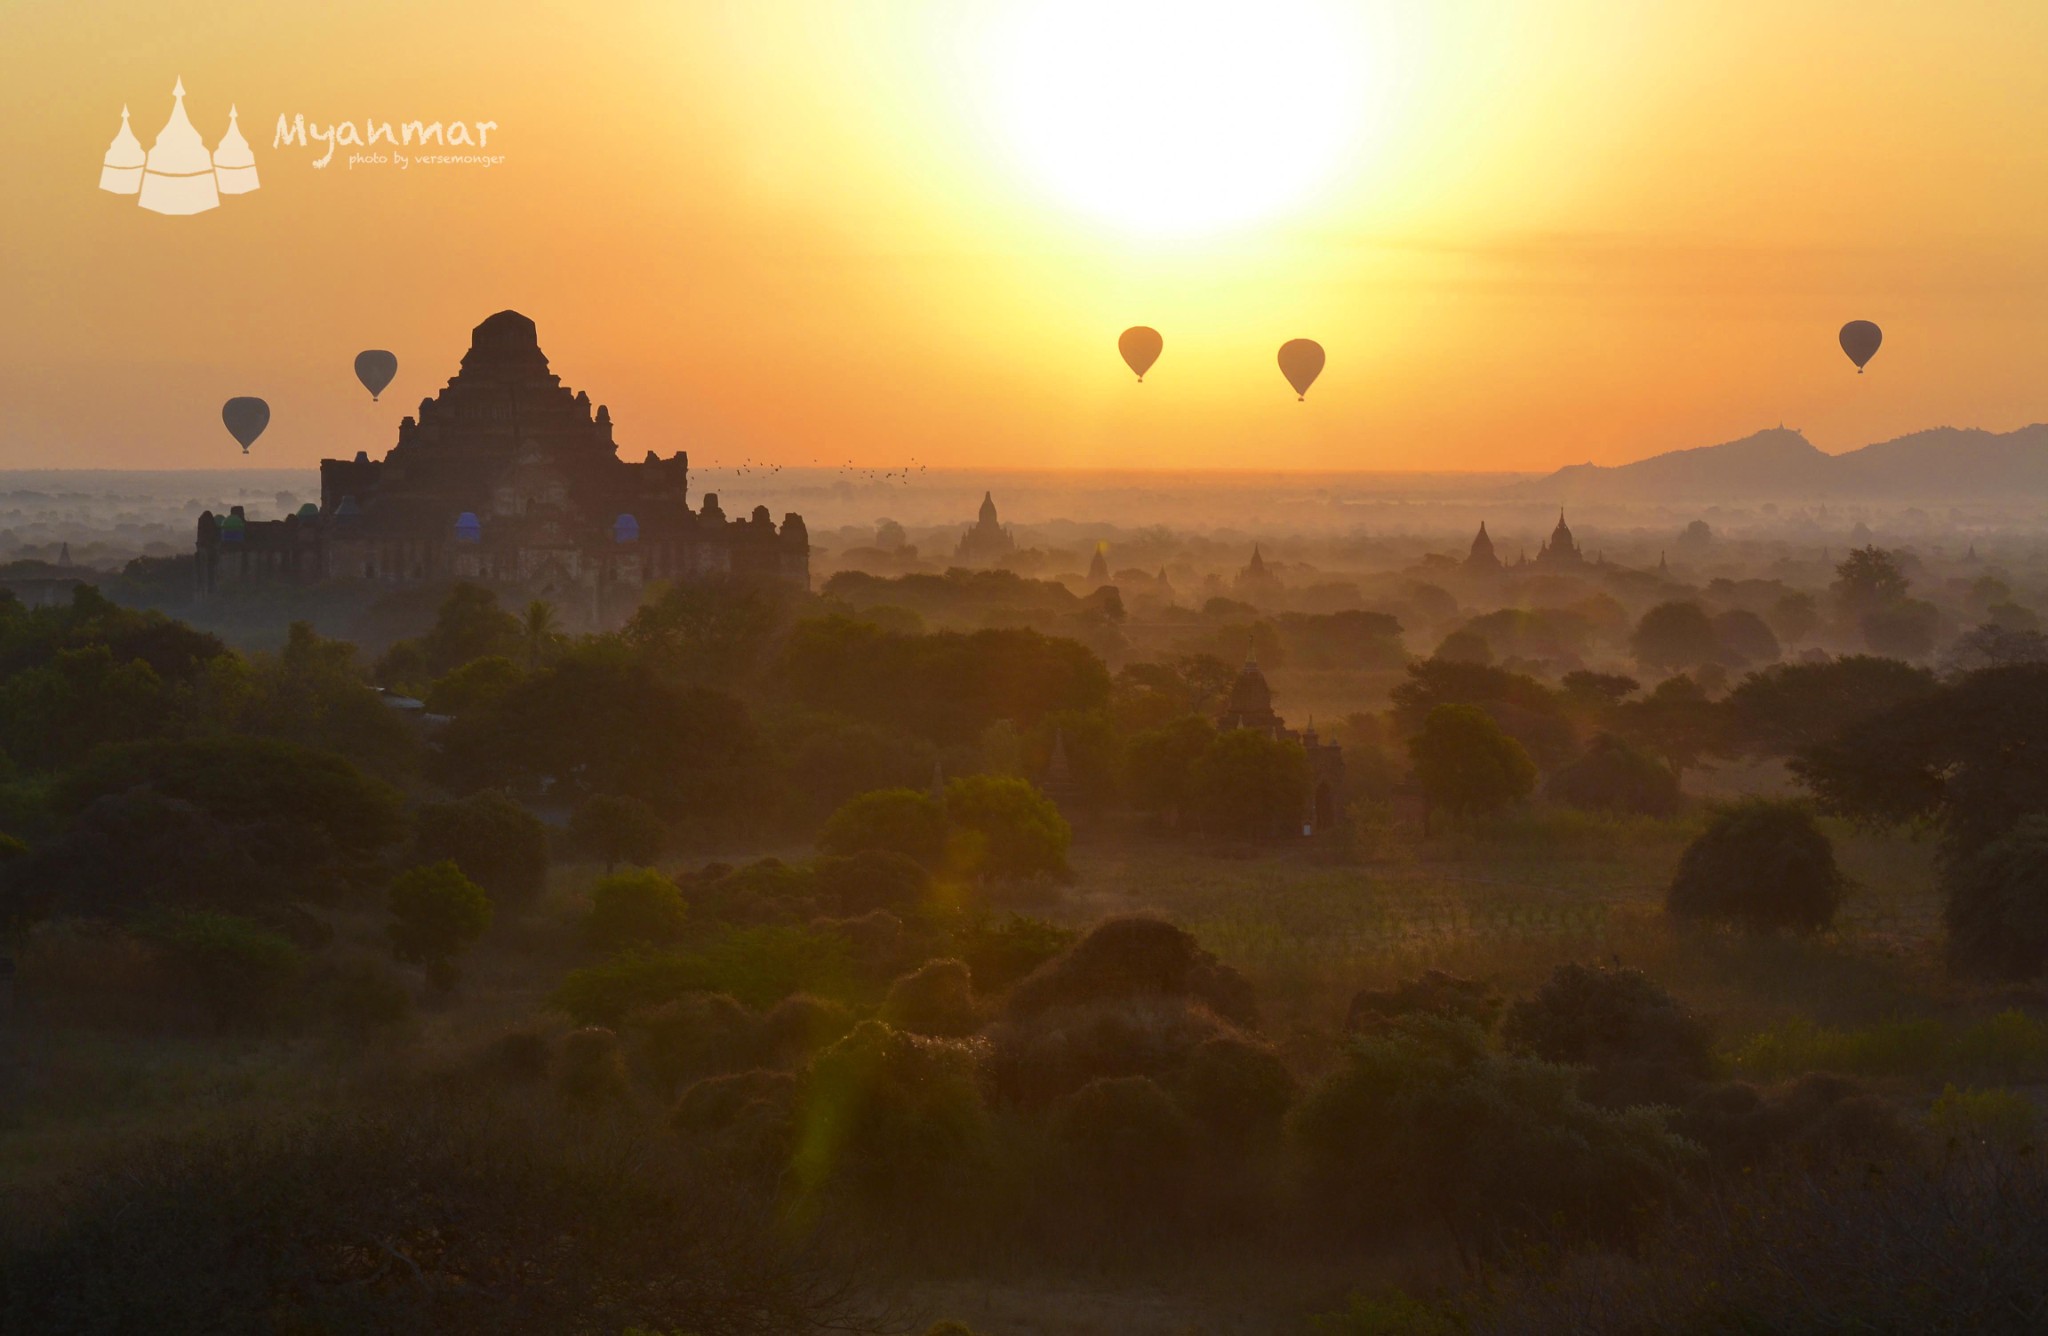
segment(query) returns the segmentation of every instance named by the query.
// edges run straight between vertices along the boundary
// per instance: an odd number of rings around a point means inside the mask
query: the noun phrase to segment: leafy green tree
[[[1689,1144],[1666,1130],[1660,1113],[1645,1108],[1614,1112],[1588,1104],[1576,1093],[1578,1074],[1573,1068],[1491,1049],[1483,1032],[1471,1021],[1426,1015],[1406,1017],[1353,1042],[1340,1067],[1307,1094],[1292,1119],[1292,1131],[1315,1191],[1332,1215],[1362,1227],[1434,1222],[1443,1228],[1464,1257],[1496,1250],[1532,1224],[1597,1235],[1623,1233],[1641,1211],[1677,1187],[1677,1174],[1696,1155]]]
[[[752,586],[681,581],[668,584],[633,614],[622,637],[662,674],[682,680],[724,685],[749,679],[762,669],[787,617],[787,601],[773,591]]]
[[[684,898],[675,883],[652,869],[637,868],[604,877],[593,886],[590,894],[591,908],[585,923],[585,934],[594,946],[607,950],[665,944],[680,937],[688,917]]]
[[[638,798],[668,820],[685,819],[715,831],[760,807],[761,762],[752,721],[741,702],[710,689],[676,684],[614,649],[600,646],[570,652],[487,706],[452,721],[440,734],[442,775],[457,789],[500,787],[517,791],[553,785],[566,793],[607,793]]]
[[[442,715],[457,716],[494,704],[524,680],[526,671],[509,657],[497,655],[468,661],[437,680],[428,691],[424,702],[429,712]]]
[[[2011,830],[1971,855],[1955,860],[1945,879],[1949,892],[1945,908],[1948,959],[1957,972],[2010,980],[2036,979],[2048,970],[2048,816],[2025,816]]]
[[[178,912],[152,928],[148,935],[164,954],[170,967],[219,1029],[234,1025],[259,1026],[275,1016],[305,972],[305,958],[300,949],[285,937],[246,918],[214,911],[190,910]]]
[[[58,814],[74,814],[97,799],[145,785],[165,797],[191,804],[224,824],[251,831],[265,856],[304,878],[328,869],[357,881],[368,875],[376,859],[405,833],[400,793],[363,773],[343,757],[278,740],[241,737],[202,737],[158,740],[103,749],[58,782],[52,792],[52,807]]]
[[[216,699],[224,707],[212,722],[230,729],[272,737],[344,756],[379,773],[397,775],[417,769],[422,747],[404,719],[377,697],[356,659],[356,647],[348,641],[320,637],[307,622],[292,623],[284,647],[274,655],[258,654],[248,661],[237,686],[226,688]],[[225,658],[213,662],[222,667],[240,662]]]
[[[1554,801],[1585,810],[1662,817],[1676,812],[1682,803],[1677,777],[1668,767],[1613,734],[1596,734],[1582,756],[1554,774],[1547,785],[1548,796]]]
[[[618,862],[651,864],[658,858],[666,842],[666,828],[650,807],[637,799],[597,793],[578,805],[571,814],[567,834],[571,848],[602,861],[608,874]]]
[[[1789,764],[1794,774],[1815,794],[1823,810],[1877,825],[1931,820],[1940,827],[1947,858],[1967,858],[2032,815],[2048,814],[2048,741],[2048,664],[2022,664],[1979,670],[1909,698],[1888,709],[1856,720],[1829,740],[1803,748]]]
[[[445,991],[460,977],[454,958],[481,935],[492,923],[493,911],[487,894],[449,859],[403,871],[391,884],[387,903],[394,920],[387,930],[397,961],[422,965],[432,986]]]
[[[544,883],[549,863],[547,831],[542,821],[501,791],[485,790],[453,802],[424,804],[415,816],[415,858],[420,864],[451,860],[498,902],[529,900],[538,895]]]
[[[1817,663],[1782,663],[1747,675],[1728,696],[1726,703],[1732,740],[1748,752],[1764,756],[1784,755],[1835,736],[1851,724],[1933,691],[1937,682],[1932,672],[1896,660],[1857,654]]]
[[[522,628],[521,620],[500,607],[495,592],[473,584],[459,583],[450,590],[437,613],[435,624],[422,640],[421,648],[430,672],[436,678],[473,659],[509,655],[521,648]]]
[[[946,806],[919,790],[902,788],[880,790],[854,797],[832,814],[817,838],[818,849],[828,854],[849,855],[874,850],[903,854],[927,866],[937,866],[945,855],[947,830]]]
[[[947,785],[945,808],[949,830],[948,859],[959,871],[998,879],[1068,875],[1067,855],[1072,832],[1056,807],[1025,780],[1007,776],[975,775],[955,779]]]
[[[525,665],[529,671],[538,669],[551,655],[563,640],[559,619],[553,605],[543,600],[536,599],[529,602],[520,616],[520,636],[525,656]]]
[[[1504,733],[1484,711],[1471,705],[1440,705],[1431,711],[1419,733],[1408,742],[1415,773],[1429,808],[1447,811],[1458,817],[1495,811],[1527,797],[1534,787],[1537,769],[1522,746]]]
[[[1311,779],[1306,755],[1300,744],[1246,729],[1229,729],[1218,734],[1196,760],[1187,778],[1187,815],[1202,829],[1233,836],[1262,839],[1298,832],[1307,811]]]
[[[1615,731],[1664,760],[1680,776],[1707,756],[1721,754],[1727,749],[1725,712],[1721,706],[1709,699],[1701,686],[1689,676],[1679,675],[1660,683],[1646,698],[1625,703],[1614,714]]]
[[[1717,810],[1707,827],[1684,851],[1666,897],[1667,910],[1673,917],[1734,923],[1755,931],[1786,929],[1811,932],[1830,926],[1846,883],[1836,864],[1831,843],[1804,806],[1794,803],[1756,799]]]
[[[1694,668],[1717,661],[1723,650],[1712,620],[1696,602],[1675,601],[1658,605],[1645,613],[1631,637],[1631,650],[1638,662],[1648,667],[1675,670]]]
[[[1130,736],[1125,750],[1126,788],[1132,802],[1139,810],[1175,817],[1187,811],[1193,799],[1193,780],[1197,765],[1216,740],[1216,727],[1204,716],[1187,713],[1162,726]]]

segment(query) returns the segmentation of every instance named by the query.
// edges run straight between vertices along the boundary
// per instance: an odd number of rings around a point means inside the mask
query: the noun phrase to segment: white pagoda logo
[[[175,107],[146,156],[129,125],[129,109],[123,106],[122,123],[105,156],[99,188],[120,195],[136,195],[142,208],[168,215],[197,214],[218,207],[220,195],[246,194],[260,188],[252,150],[238,127],[237,110],[231,106],[229,127],[210,153],[187,116],[184,104],[185,89],[180,78],[173,90]]]

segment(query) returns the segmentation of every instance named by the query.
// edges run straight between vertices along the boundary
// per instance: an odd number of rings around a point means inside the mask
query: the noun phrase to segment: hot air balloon
[[[1318,377],[1325,364],[1325,352],[1319,344],[1310,339],[1293,339],[1282,345],[1278,354],[1278,364],[1289,383],[1297,391],[1298,399],[1305,400],[1306,391]]]
[[[227,400],[222,409],[222,420],[229,432],[240,444],[244,454],[266,428],[270,417],[269,407],[263,399],[249,396],[239,396]]]
[[[1118,345],[1120,354],[1135,373],[1141,384],[1144,375],[1156,361],[1163,347],[1163,341],[1159,333],[1150,327],[1139,326],[1127,329],[1119,336]]]
[[[1877,352],[1882,341],[1882,331],[1875,323],[1865,320],[1856,320],[1842,326],[1839,335],[1839,341],[1843,350],[1856,366],[1860,375],[1867,363]]]
[[[355,374],[364,387],[370,391],[374,402],[395,375],[398,363],[394,354],[383,350],[366,350],[358,354],[354,361]]]

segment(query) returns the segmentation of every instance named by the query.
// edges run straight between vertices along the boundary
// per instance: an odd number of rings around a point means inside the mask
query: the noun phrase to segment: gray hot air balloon
[[[1865,366],[1878,350],[1882,341],[1882,331],[1875,323],[1865,320],[1856,320],[1842,326],[1839,335],[1840,345],[1861,374]]]
[[[222,420],[229,432],[240,444],[244,454],[265,430],[270,419],[270,408],[262,398],[248,396],[239,396],[227,400],[222,409]]]
[[[1295,339],[1282,344],[1278,354],[1278,363],[1289,384],[1297,390],[1298,399],[1305,400],[1306,391],[1318,377],[1325,364],[1325,352],[1319,344],[1310,339]]]
[[[1149,327],[1138,326],[1128,329],[1121,334],[1118,341],[1119,352],[1134,372],[1141,384],[1144,375],[1156,361],[1163,347],[1163,340],[1157,331]]]
[[[395,376],[398,364],[395,355],[388,351],[380,350],[366,350],[358,354],[354,361],[354,370],[359,381],[371,392],[374,402]]]

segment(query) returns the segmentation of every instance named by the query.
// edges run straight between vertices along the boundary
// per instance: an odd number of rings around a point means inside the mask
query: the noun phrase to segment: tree
[[[1430,809],[1441,808],[1459,817],[1494,811],[1526,797],[1533,789],[1537,769],[1521,745],[1505,735],[1484,711],[1469,705],[1439,705],[1429,713],[1421,732],[1408,742],[1416,776]]]
[[[1751,753],[1766,756],[1783,755],[1831,738],[1852,724],[1935,690],[1935,676],[1926,670],[1892,659],[1857,654],[1818,663],[1782,663],[1745,676],[1725,701],[1732,740]]]
[[[1247,838],[1266,838],[1298,832],[1308,808],[1311,779],[1306,755],[1300,744],[1246,729],[1229,729],[1216,736],[1199,756],[1188,776],[1186,795],[1189,815],[1202,829]]]
[[[1714,662],[1721,656],[1722,646],[1712,621],[1697,603],[1675,601],[1658,605],[1645,613],[1632,635],[1631,646],[1635,658],[1647,667],[1681,670]]]
[[[1713,618],[1713,629],[1721,648],[1721,659],[1738,664],[1773,662],[1780,657],[1782,650],[1778,639],[1764,619],[1749,611],[1738,609],[1724,612]]]
[[[179,912],[153,927],[149,934],[166,956],[168,964],[220,1029],[233,1025],[257,1026],[274,1016],[304,972],[304,954],[288,939],[244,917],[211,911],[190,910]]]
[[[1187,809],[1192,799],[1193,777],[1198,763],[1216,740],[1216,728],[1202,715],[1185,714],[1162,726],[1131,735],[1125,749],[1126,789],[1134,806],[1143,811],[1175,818]]]
[[[1645,699],[1625,703],[1613,714],[1617,732],[1663,759],[1680,776],[1710,754],[1720,754],[1726,746],[1723,711],[1691,677],[1680,675],[1660,683]]]
[[[591,908],[585,923],[586,936],[594,946],[608,950],[670,943],[681,934],[687,917],[685,901],[676,884],[652,869],[638,868],[602,878],[590,892]]]
[[[658,858],[666,841],[666,828],[646,803],[633,798],[597,793],[578,805],[571,814],[567,835],[572,848],[602,861],[608,874],[619,861],[649,865]]]
[[[1894,554],[1871,545],[1853,549],[1836,568],[1836,578],[1829,587],[1837,605],[1846,616],[1855,618],[1904,599],[1911,583],[1901,571]]]
[[[1596,734],[1581,757],[1552,775],[1546,789],[1551,799],[1581,809],[1638,815],[1667,816],[1677,811],[1682,802],[1677,777],[1667,766],[1610,733]]]
[[[559,620],[552,604],[536,598],[528,603],[520,618],[520,637],[525,651],[526,667],[530,670],[538,669],[562,639]]]
[[[1308,1093],[1292,1119],[1292,1131],[1316,1191],[1330,1208],[1362,1226],[1430,1219],[1442,1226],[1468,1262],[1475,1252],[1494,1250],[1527,1225],[1611,1235],[1676,1184],[1677,1173],[1696,1153],[1651,1110],[1608,1111],[1579,1098],[1577,1070],[1537,1058],[1495,1051],[1472,1021],[1432,1015],[1403,1017],[1377,1033],[1354,1040],[1339,1067]]]
[[[928,866],[938,866],[946,847],[946,808],[941,802],[918,790],[901,788],[873,791],[849,800],[829,818],[816,840],[819,850],[831,854],[850,855],[872,850],[899,853]]]
[[[1829,927],[1847,883],[1836,864],[1831,843],[1803,805],[1755,798],[1717,811],[1707,827],[1685,850],[1666,896],[1666,910],[1676,918],[1730,922],[1757,932],[1781,929],[1810,932]]]
[[[493,705],[525,679],[525,671],[510,658],[500,655],[471,660],[435,681],[424,700],[428,711],[439,715],[457,716]]]
[[[2048,662],[2048,636],[2034,629],[2015,629],[1994,623],[1986,623],[1964,634],[1950,648],[1945,659],[1945,670],[1952,675],[1965,674],[1982,668],[2024,663]]]
[[[1865,611],[1858,619],[1858,625],[1866,644],[1876,652],[1893,657],[1911,660],[1924,658],[1932,651],[1940,621],[1939,611],[1931,603],[1913,599],[1900,599]]]
[[[1945,859],[1965,860],[2030,816],[2048,811],[2048,664],[2022,664],[1978,670],[1857,721],[1830,739],[1804,748],[1790,762],[1791,771],[1815,794],[1824,811],[1879,825],[1933,820],[1942,831]]]
[[[1009,776],[973,775],[955,779],[947,785],[945,807],[949,827],[948,858],[961,872],[998,878],[1045,876],[1068,876],[1067,854],[1071,839],[1071,829],[1056,807],[1025,780]]]
[[[1820,623],[1819,612],[1812,595],[1799,591],[1789,591],[1778,598],[1767,615],[1767,621],[1780,640],[1786,644],[1797,644],[1809,638]]]
[[[2028,816],[2017,823],[2013,829],[1970,856],[1956,860],[1946,877],[1949,893],[1945,909],[1949,964],[1960,973],[2012,980],[2034,979],[2048,969],[2048,816]]]
[[[416,858],[420,864],[451,860],[497,901],[530,900],[540,893],[549,864],[547,830],[539,819],[502,792],[488,789],[454,802],[425,804],[416,813]]]
[[[681,581],[670,583],[636,611],[623,632],[624,639],[662,674],[684,680],[720,684],[739,682],[759,672],[784,621],[786,603],[777,592],[754,586]]]
[[[397,961],[423,965],[434,988],[447,990],[459,976],[454,958],[489,927],[494,914],[486,892],[462,873],[453,861],[445,861],[414,867],[396,877],[389,888],[388,907],[395,920],[386,928]]]

